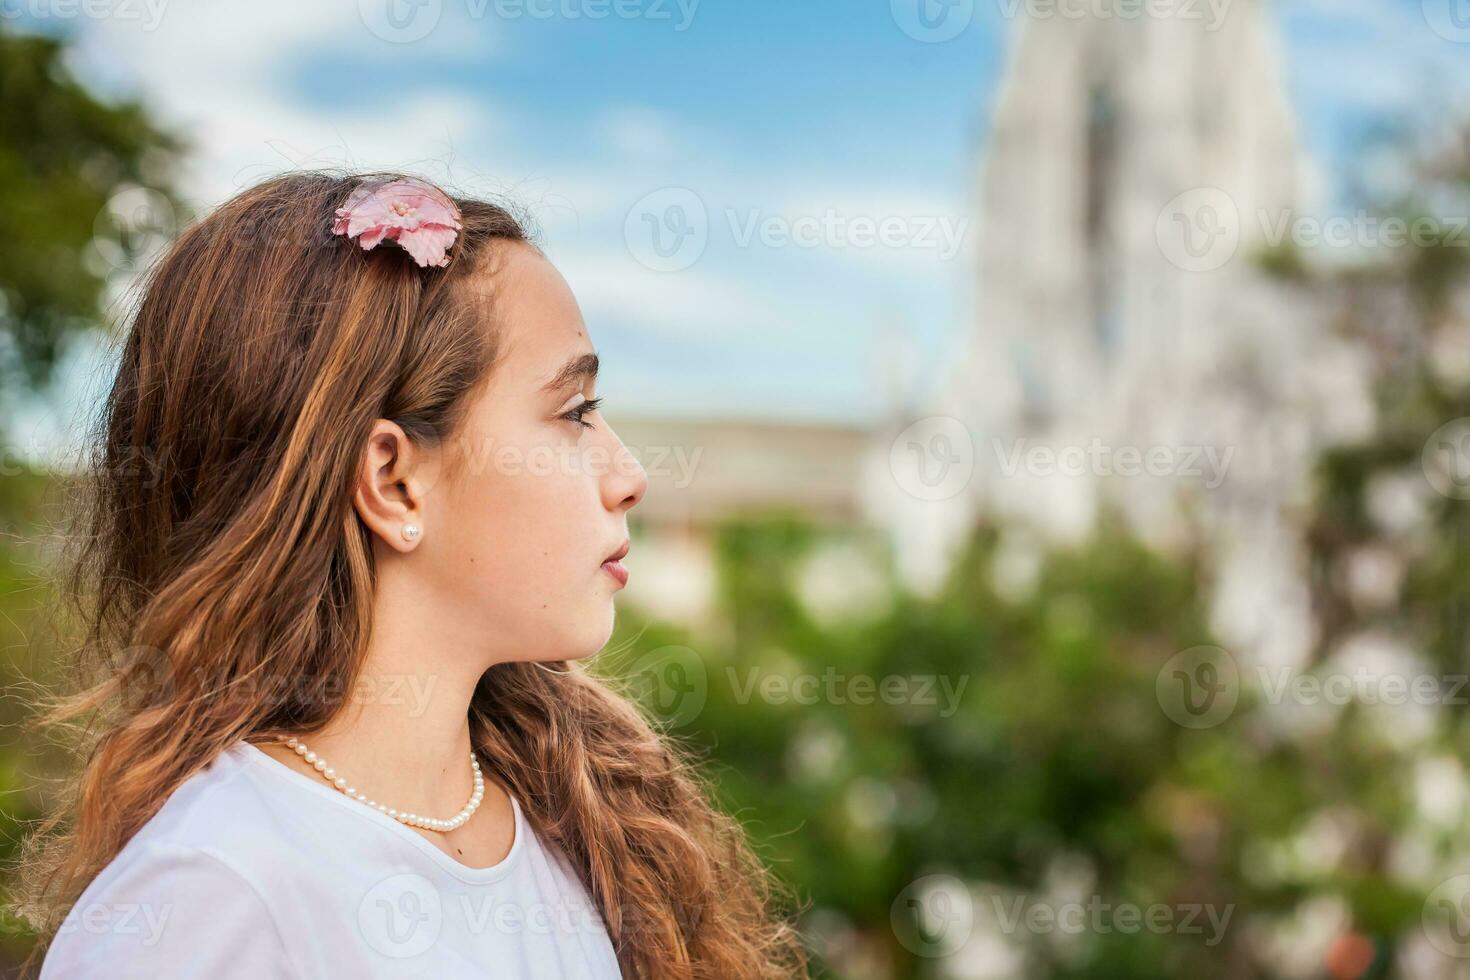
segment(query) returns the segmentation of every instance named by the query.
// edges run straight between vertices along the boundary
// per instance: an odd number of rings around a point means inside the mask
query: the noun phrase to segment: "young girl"
[[[805,975],[804,956],[766,874],[732,819],[714,809],[680,752],[579,664],[607,643],[629,544],[628,515],[646,491],[646,474],[597,411],[597,357],[571,290],[508,211],[395,173],[336,176],[313,172],[287,175],[242,192],[185,232],[150,272],[101,422],[87,521],[70,584],[87,611],[88,647],[105,653],[103,683],[52,713],[57,720],[99,708],[100,721],[71,805],[42,826],[25,864],[29,915],[50,924],[41,978],[758,977]]]

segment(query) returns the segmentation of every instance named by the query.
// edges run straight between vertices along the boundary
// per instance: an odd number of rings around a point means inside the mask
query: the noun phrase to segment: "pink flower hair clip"
[[[453,202],[438,189],[422,181],[409,178],[382,183],[361,185],[354,190],[343,207],[337,208],[333,234],[355,238],[362,249],[371,250],[385,239],[393,240],[410,253],[419,266],[446,266],[449,262],[447,251],[461,229],[460,214]]]

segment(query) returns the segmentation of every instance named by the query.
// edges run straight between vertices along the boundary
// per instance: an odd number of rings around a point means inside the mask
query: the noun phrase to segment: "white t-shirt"
[[[433,978],[621,978],[616,956],[594,905],[561,852],[543,847],[512,797],[516,834],[508,856],[491,868],[473,869],[453,859],[411,828],[268,755],[242,739],[185,782],[91,883],[68,914],[44,959],[40,980],[89,978],[165,980],[251,978]]]

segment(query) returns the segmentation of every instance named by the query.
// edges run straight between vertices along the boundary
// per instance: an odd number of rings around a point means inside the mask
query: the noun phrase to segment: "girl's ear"
[[[438,458],[413,442],[395,422],[378,418],[371,430],[359,464],[354,493],[354,506],[362,521],[387,545],[405,553],[414,549],[425,531],[425,503],[429,487],[434,483],[430,473],[437,471]]]

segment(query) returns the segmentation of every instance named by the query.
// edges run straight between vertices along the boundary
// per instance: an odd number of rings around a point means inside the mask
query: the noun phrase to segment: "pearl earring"
[[[417,538],[421,534],[421,530],[416,524],[407,524],[403,526],[401,533],[403,537],[407,540],[411,541]]]

